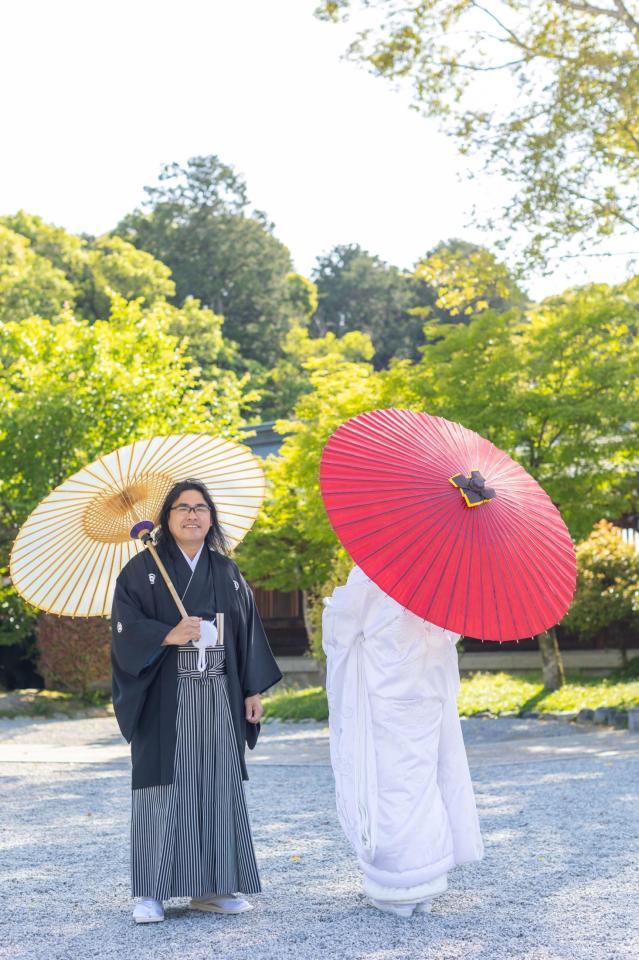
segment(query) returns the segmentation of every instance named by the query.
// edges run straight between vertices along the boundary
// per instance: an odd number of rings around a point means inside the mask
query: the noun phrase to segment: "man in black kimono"
[[[226,554],[226,546],[213,501],[202,483],[188,480],[175,485],[162,506],[157,550],[189,615],[183,620],[150,552],[142,551],[125,566],[117,580],[112,613],[113,704],[120,729],[131,745],[133,801],[132,832],[132,893],[143,900],[133,910],[136,923],[155,922],[164,918],[162,901],[173,896],[191,896],[193,908],[235,914],[251,907],[235,893],[260,891],[241,780],[247,780],[244,750],[256,746],[262,709],[259,695],[281,678],[249,589],[236,564]],[[204,658],[192,645],[206,634],[213,641]],[[214,625],[217,613],[224,613],[224,637],[216,637]]]

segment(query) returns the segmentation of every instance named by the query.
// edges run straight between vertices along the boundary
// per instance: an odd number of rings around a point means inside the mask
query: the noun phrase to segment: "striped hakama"
[[[178,649],[177,740],[173,783],[133,790],[131,833],[132,896],[164,900],[174,897],[200,897],[240,892],[249,894],[260,892],[261,887],[253,846],[238,754],[228,698],[224,646],[206,649],[207,666],[203,674],[197,670],[198,651],[187,647]]]

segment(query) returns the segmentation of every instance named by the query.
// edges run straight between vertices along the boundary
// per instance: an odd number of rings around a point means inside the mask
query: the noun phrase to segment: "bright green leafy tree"
[[[148,305],[171,298],[175,292],[175,285],[171,278],[171,272],[169,268],[147,252],[138,249],[118,236],[100,238],[91,244],[89,252],[89,261],[94,289],[93,311],[96,317],[108,319],[113,301],[120,298],[129,301],[141,299]]]
[[[233,372],[217,370],[208,383],[202,381],[178,338],[170,333],[171,326],[179,325],[180,311],[163,302],[147,308],[138,303],[116,302],[108,321],[87,322],[66,313],[54,322],[37,317],[0,325],[0,495],[0,565],[5,571],[9,548],[21,523],[44,495],[73,472],[100,455],[136,439],[179,430],[236,434],[241,423],[242,385]],[[29,626],[17,613],[20,606],[5,589],[0,608],[0,638],[11,643]]]
[[[599,640],[610,646],[619,646],[625,661],[627,645],[639,636],[639,555],[633,545],[623,542],[619,529],[604,520],[597,523],[587,539],[577,545],[578,582],[575,597],[565,622],[569,626],[577,630],[584,639]]]
[[[298,274],[290,274],[288,279],[290,319],[288,331],[281,343],[281,356],[271,368],[267,370],[255,364],[251,381],[261,395],[259,406],[259,418],[264,421],[272,421],[291,416],[299,397],[310,389],[309,374],[303,363],[315,353],[319,355],[334,350],[335,338],[310,338],[308,330],[310,320],[317,308],[317,288],[313,282]]]
[[[180,308],[165,305],[166,314],[169,319],[168,331],[184,343],[187,353],[197,367],[203,380],[208,381],[218,377],[221,369],[228,369],[236,365],[236,346],[225,339],[223,333],[224,318],[201,306],[197,300],[188,297]],[[250,394],[245,392],[243,399],[247,402],[253,403],[257,402],[257,394],[252,390]],[[240,379],[243,388],[247,382],[249,377],[245,374]]]
[[[618,287],[596,285],[574,290],[530,307],[524,314],[514,309],[502,315],[487,310],[473,317],[466,326],[432,322],[425,327],[430,341],[419,364],[397,363],[386,377],[384,390],[388,403],[410,406],[449,418],[481,433],[519,460],[542,484],[562,512],[574,536],[582,537],[602,515],[614,519],[630,508],[635,494],[638,457],[635,439],[639,423],[639,340],[636,334],[639,318],[636,280]]]
[[[413,275],[415,281],[424,283],[427,291],[434,291],[435,300],[425,308],[414,310],[415,314],[451,322],[462,322],[489,310],[501,314],[514,307],[522,307],[526,299],[509,269],[486,248],[460,240],[451,240],[440,244],[428,255],[418,263]]]
[[[33,314],[54,315],[63,310],[66,304],[73,304],[75,291],[63,272],[33,250],[28,239],[0,224],[0,321],[20,320]]]
[[[375,347],[374,363],[377,369],[386,368],[392,360],[403,358],[417,359],[425,342],[423,326],[426,319],[437,319],[454,323],[466,321],[470,316],[488,309],[502,313],[526,300],[509,269],[484,247],[454,239],[441,244],[419,261],[412,272],[401,271],[355,245],[339,246],[317,261],[313,276],[318,288],[318,308],[311,321],[310,331],[318,336],[330,331],[340,335],[351,330],[360,330],[370,336]]]
[[[268,496],[251,536],[239,549],[239,561],[244,571],[253,582],[271,588],[304,590],[307,601],[315,602],[341,554],[338,542],[326,517],[319,490],[319,465],[323,446],[337,426],[350,417],[379,405],[379,376],[371,365],[373,349],[369,338],[362,333],[351,332],[338,339],[331,332],[318,342],[302,338],[301,351],[308,351],[302,365],[307,373],[310,390],[299,398],[292,421],[282,421],[277,427],[285,436],[279,455],[267,461]]]
[[[142,298],[147,305],[172,297],[175,291],[169,268],[149,254],[118,237],[104,237],[93,240],[72,235],[63,229],[46,223],[39,217],[22,212],[0,219],[0,317],[5,320],[16,320],[35,315],[53,318],[66,306],[73,309],[75,315],[89,320],[108,319],[114,302],[120,299],[133,300]]]
[[[68,282],[73,285],[76,297],[87,279],[88,266],[87,261],[87,239],[71,234],[63,228],[46,223],[41,217],[20,210],[17,214],[0,217],[0,224],[27,239],[33,251],[39,256],[49,261],[55,268],[63,273]]]

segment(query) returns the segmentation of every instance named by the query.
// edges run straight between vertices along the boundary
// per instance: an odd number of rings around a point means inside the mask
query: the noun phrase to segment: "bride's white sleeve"
[[[345,586],[336,588],[331,597],[325,599],[323,618],[323,646],[327,659],[327,691],[329,711],[331,761],[335,778],[337,812],[343,830],[358,855],[367,862],[375,855],[377,814],[377,783],[374,744],[372,738],[372,725],[362,650],[362,623],[375,588],[360,570],[354,568]]]

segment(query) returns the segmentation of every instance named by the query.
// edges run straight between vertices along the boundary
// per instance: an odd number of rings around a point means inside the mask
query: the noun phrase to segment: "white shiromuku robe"
[[[423,621],[381,591],[357,566],[352,569],[345,586],[338,587],[326,601],[323,616],[323,646],[326,654],[331,758],[335,778],[337,810],[341,825],[357,856],[364,875],[364,891],[373,899],[398,902],[423,901],[446,889],[446,874],[453,866],[482,859],[483,846],[456,702],[459,680],[456,643],[460,636]]]

